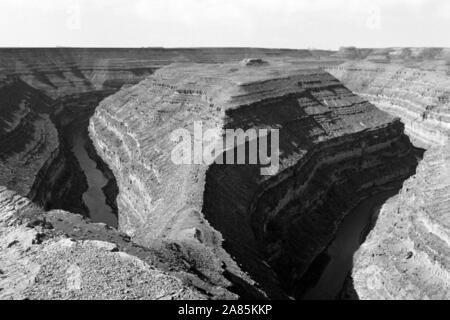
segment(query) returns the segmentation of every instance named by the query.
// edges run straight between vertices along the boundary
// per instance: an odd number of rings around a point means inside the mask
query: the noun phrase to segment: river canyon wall
[[[61,208],[79,213],[86,212],[86,208],[77,204],[86,185],[79,167],[70,150],[70,145],[64,136],[65,128],[83,115],[88,119],[94,111],[99,101],[117,91],[123,86],[135,84],[144,79],[161,67],[177,61],[220,62],[244,58],[253,54],[289,59],[318,59],[322,55],[329,55],[327,51],[253,49],[249,48],[207,49],[175,49],[153,48],[132,49],[22,48],[0,49],[0,95],[2,111],[0,115],[2,135],[1,139],[4,150],[1,172],[1,184],[30,198],[47,208]],[[71,201],[61,204],[70,197]]]
[[[379,108],[401,118],[407,133],[418,147],[427,148],[435,144],[443,145],[447,144],[449,137],[448,132],[450,128],[450,112],[447,106],[450,100],[449,85],[449,75],[444,71],[423,69],[417,66],[408,66],[403,63],[381,64],[365,61],[361,62],[347,62],[332,69],[331,72],[353,91],[369,100]]]
[[[355,257],[352,277],[355,291],[361,299],[446,298],[448,234],[446,221],[449,173],[448,167],[448,75],[445,50],[362,49],[346,48],[335,54],[324,51],[229,48],[225,49],[0,49],[0,233],[2,258],[0,262],[2,298],[169,298],[173,299],[302,298],[310,283],[309,275],[325,252],[342,220],[361,200],[386,191],[396,190],[406,180],[402,191],[383,206],[374,229]],[[174,129],[186,129],[192,134],[194,121],[203,123],[203,129],[218,129],[210,141],[221,141],[226,129],[279,129],[280,149],[278,172],[271,176],[261,176],[261,165],[224,165],[220,164],[176,165],[171,161],[171,152],[177,143],[169,138]],[[108,175],[113,174],[118,186],[109,184],[107,202],[118,211],[119,231],[102,224],[94,223],[72,213],[89,214],[81,196],[88,186],[82,169],[71,151],[70,135],[75,123],[91,118],[90,137]],[[414,147],[429,149],[415,174],[418,161]],[[110,270],[110,274],[99,275],[89,264]],[[145,274],[146,286],[139,286],[137,274]],[[98,281],[78,283],[80,274],[87,279],[103,279]],[[126,278],[121,268],[128,270],[137,277]],[[67,264],[57,262],[61,257],[69,259]],[[112,284],[102,293],[104,283]],[[264,58],[242,60],[254,56]],[[87,148],[94,159],[93,149]]]
[[[328,55],[326,51],[246,49],[191,49],[169,50],[161,48],[142,49],[0,49],[0,100],[1,158],[0,185],[7,187],[3,193],[2,212],[13,217],[21,210],[10,209],[9,201],[22,203],[27,201],[19,197],[27,197],[44,210],[61,209],[86,215],[88,211],[81,197],[87,186],[87,181],[77,161],[71,151],[70,139],[72,124],[91,115],[100,100],[118,90],[124,85],[132,85],[147,77],[160,67],[178,61],[219,62],[240,59],[256,54],[276,58],[296,59],[300,58],[313,59],[317,55]],[[204,298],[236,298],[234,284],[225,276],[219,261],[208,261],[209,257],[191,256],[176,244],[158,239],[147,245],[153,249],[151,259],[159,261],[158,268],[173,274],[187,287],[195,288]],[[8,288],[14,291],[16,281],[24,281],[32,286],[36,277],[31,277],[29,282],[11,271],[16,264],[28,261],[26,255],[13,250],[12,257],[1,260],[2,279],[6,279],[2,284],[2,290]],[[99,228],[78,217],[68,225],[84,234],[99,232]],[[258,289],[253,289],[254,283],[248,276],[241,274],[251,286],[243,290],[251,297],[265,297]],[[2,244],[2,258],[14,244],[16,240]],[[111,193],[107,199],[112,208],[115,204],[115,195]],[[115,185],[106,185],[105,193],[114,192]],[[29,229],[20,228],[15,231],[19,237]],[[22,297],[6,290],[7,294],[3,297]],[[63,211],[54,211],[55,215],[65,219]],[[60,232],[69,233],[70,228],[66,227]],[[10,226],[2,222],[2,230]],[[37,252],[45,249],[36,245]],[[52,216],[52,211],[44,215]],[[126,298],[122,292],[119,297]],[[205,271],[206,276],[198,270]],[[77,298],[88,298],[82,295]]]
[[[303,294],[302,279],[310,264],[327,247],[344,215],[363,198],[389,188],[413,174],[417,163],[412,146],[403,132],[404,127],[400,120],[380,111],[367,101],[353,94],[328,73],[316,68],[306,69],[289,64],[267,63],[257,65],[235,64],[216,65],[174,65],[158,70],[152,77],[103,100],[91,121],[90,132],[98,152],[115,173],[120,191],[118,198],[120,229],[144,246],[159,238],[178,243],[187,255],[205,261],[216,261],[225,275],[235,283],[237,292],[245,293],[246,288],[251,287],[247,275],[258,284],[258,289],[271,298],[292,296],[298,298]],[[280,137],[280,169],[274,176],[262,176],[258,165],[175,165],[171,160],[171,152],[176,145],[169,137],[173,130],[183,128],[192,132],[195,121],[202,121],[205,129],[218,128],[220,133],[211,138],[220,142],[225,129],[278,128]],[[203,274],[208,274],[206,266],[201,264]]]
[[[400,193],[386,202],[380,211],[378,221],[369,236],[356,255],[354,261],[353,278],[354,286],[360,298],[365,299],[449,299],[448,284],[448,262],[449,238],[448,219],[450,195],[448,185],[450,180],[449,161],[449,100],[450,92],[448,88],[449,81],[448,62],[441,56],[448,51],[434,50],[438,57],[434,59],[405,59],[381,63],[370,61],[349,62],[329,70],[352,90],[369,100],[383,110],[400,117],[405,124],[406,131],[416,146],[427,149],[423,160],[417,170],[417,174],[405,182]]]

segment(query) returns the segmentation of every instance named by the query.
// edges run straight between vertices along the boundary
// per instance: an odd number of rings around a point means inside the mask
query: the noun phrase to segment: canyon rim
[[[253,46],[194,46],[167,47],[129,46],[125,36],[119,46],[4,46],[0,48],[0,300],[99,300],[108,299],[147,300],[406,300],[450,300],[450,48],[441,45],[364,47],[344,46],[338,49],[273,49],[268,32],[267,48]],[[185,19],[164,16],[161,26],[194,26],[204,14],[186,7]],[[69,24],[73,38],[91,39],[75,9]],[[369,32],[384,32],[376,9],[370,16]],[[214,317],[215,308],[183,304],[185,313],[197,310]],[[317,8],[306,1],[305,8],[314,7],[310,13],[327,15],[332,5]],[[282,9],[270,13],[263,5],[254,9],[280,18],[286,14]],[[118,3],[112,14],[130,14]],[[236,20],[247,12],[236,4]],[[260,309],[232,307],[235,313]],[[301,12],[292,5],[285,11]],[[219,14],[209,7],[208,15]]]

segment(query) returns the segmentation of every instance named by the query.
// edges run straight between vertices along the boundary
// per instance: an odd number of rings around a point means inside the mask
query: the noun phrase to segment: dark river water
[[[358,250],[368,231],[373,216],[389,198],[398,193],[398,191],[389,191],[371,197],[364,200],[347,215],[341,223],[337,232],[335,238],[328,248],[326,252],[330,259],[319,279],[317,283],[304,294],[302,298],[306,300],[324,300],[335,299],[341,291],[345,280],[353,266],[353,259],[354,253]]]
[[[95,222],[102,222],[114,227],[117,226],[117,217],[114,213],[111,207],[107,205],[105,192],[101,189],[105,187],[108,181],[102,172],[97,167],[97,163],[89,157],[89,155],[86,149],[86,144],[91,142],[86,128],[78,130],[74,130],[72,144],[73,142],[72,150],[84,173],[87,179],[88,189],[83,195],[83,200],[89,211],[89,217]]]

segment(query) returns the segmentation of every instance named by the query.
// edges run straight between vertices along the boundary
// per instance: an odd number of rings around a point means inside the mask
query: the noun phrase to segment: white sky
[[[0,46],[109,46],[132,47],[151,46],[180,47],[205,46],[238,46],[336,49],[341,46],[353,45],[361,47],[416,46],[433,46],[450,47],[450,1],[446,0],[0,0]]]

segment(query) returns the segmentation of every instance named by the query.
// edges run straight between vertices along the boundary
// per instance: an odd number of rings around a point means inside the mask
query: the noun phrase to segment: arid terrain
[[[349,47],[337,51],[240,48],[170,49],[158,48],[126,49],[40,48],[0,49],[0,299],[449,299],[450,255],[450,48],[407,48],[361,49]],[[175,145],[170,133],[181,128],[193,133],[194,122],[201,122],[205,129],[218,129],[213,141],[222,140],[225,130],[279,129],[279,169],[274,175],[260,175],[261,164],[175,164],[170,157]]]

